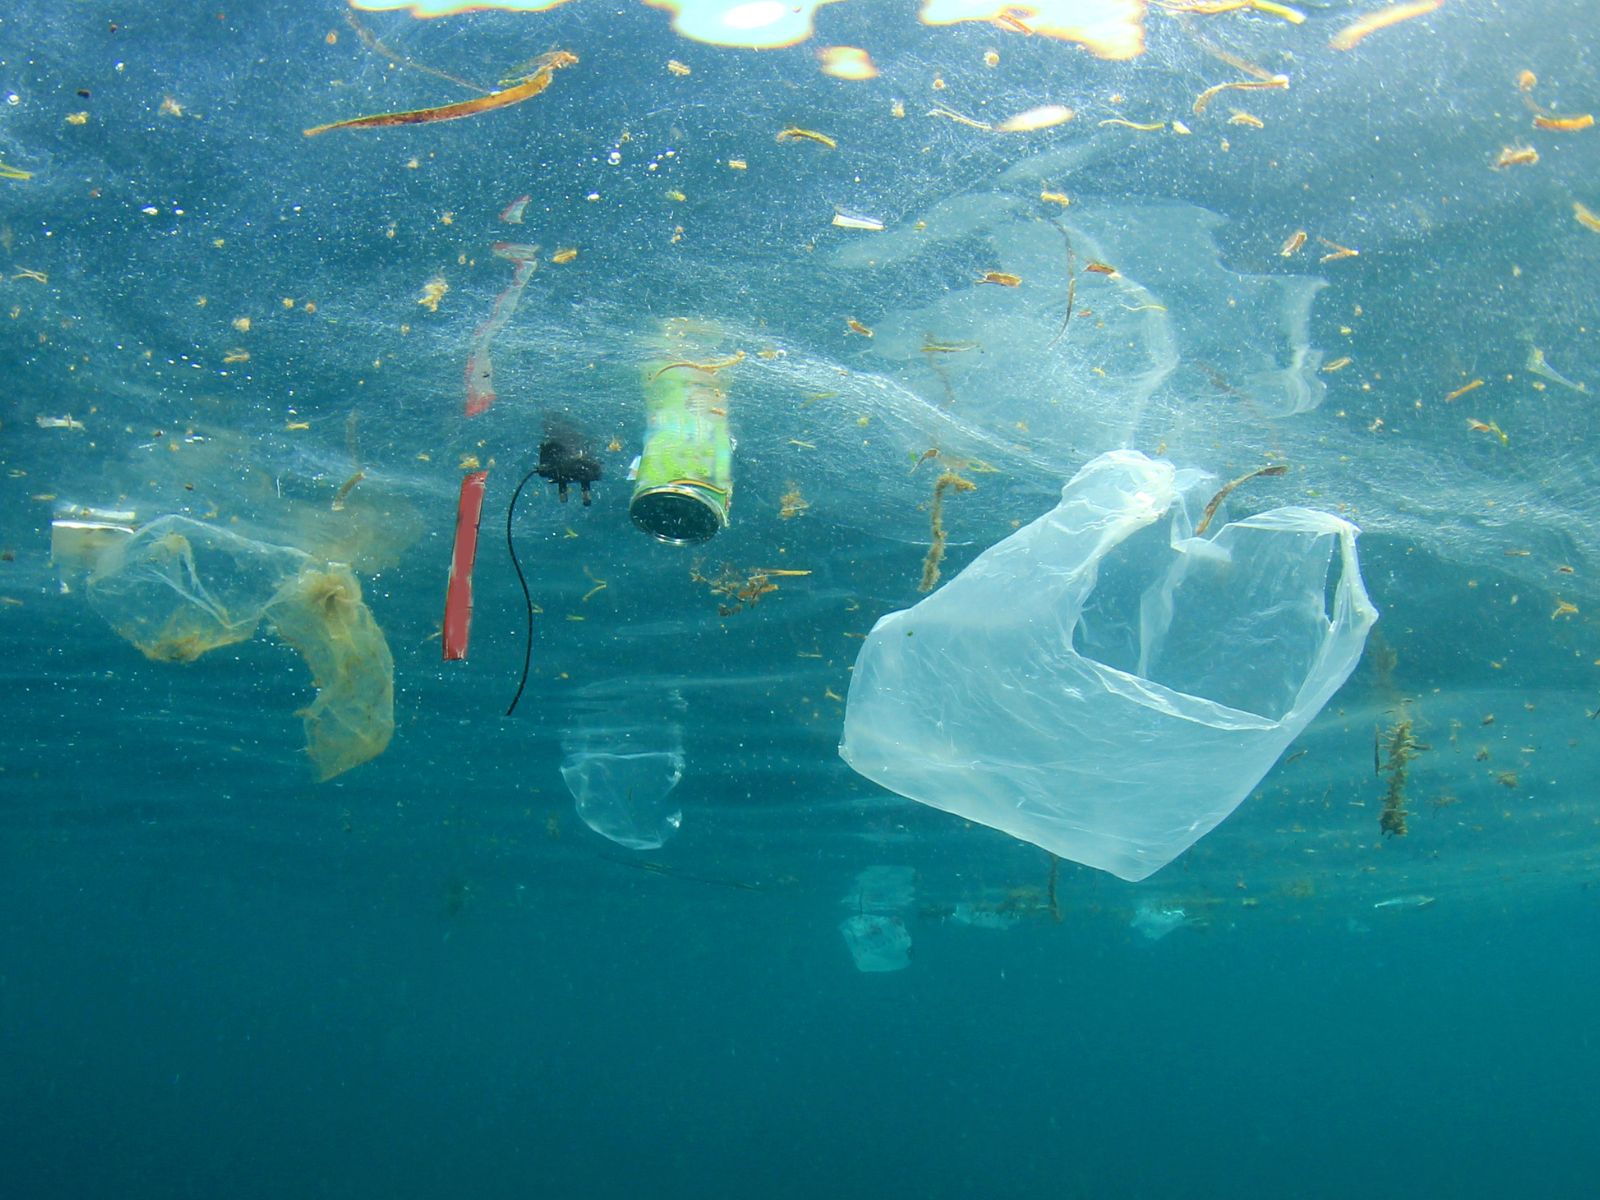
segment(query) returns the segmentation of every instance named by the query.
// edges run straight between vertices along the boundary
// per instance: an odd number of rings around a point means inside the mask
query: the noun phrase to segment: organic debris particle
[[[791,126],[780,131],[775,136],[775,141],[782,143],[798,141],[809,141],[830,149],[837,149],[837,141],[828,135],[812,130]]]
[[[438,275],[425,284],[417,304],[427,308],[431,312],[437,312],[439,304],[443,297],[449,290],[448,285],[442,275]]]
[[[1289,85],[1289,76],[1278,74],[1265,79],[1233,81],[1218,84],[1206,89],[1197,96],[1192,106],[1193,115],[1202,115],[1212,99],[1217,95],[1226,90],[1286,89]]]
[[[1536,127],[1545,130],[1561,132],[1574,132],[1591,128],[1595,123],[1594,115],[1585,113],[1566,117],[1540,114],[1534,116],[1533,123]]]
[[[1410,19],[1437,11],[1445,0],[1416,0],[1411,3],[1395,4],[1366,15],[1339,31],[1329,43],[1331,48],[1342,51],[1348,51],[1372,33]]]
[[[831,223],[835,226],[845,229],[867,231],[881,231],[885,228],[882,220],[872,216],[848,211],[837,207]]]
[[[1514,144],[1503,147],[1492,164],[1492,169],[1503,170],[1511,166],[1532,165],[1539,163],[1538,151],[1530,146]]]
[[[1076,114],[1073,109],[1057,104],[1048,104],[1026,110],[1004,120],[995,126],[999,132],[1029,132],[1049,128],[1072,120]]]
[[[878,77],[878,70],[867,51],[861,48],[849,46],[832,46],[818,49],[817,56],[822,73],[834,78],[850,81],[863,81]]]
[[[1319,257],[1320,264],[1358,256],[1360,251],[1340,245],[1320,236],[1317,240],[1323,245],[1330,249],[1330,253]]]

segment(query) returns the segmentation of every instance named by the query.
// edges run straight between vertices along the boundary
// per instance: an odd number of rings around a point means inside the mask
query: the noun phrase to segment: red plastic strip
[[[462,480],[458,504],[454,541],[443,621],[443,657],[446,662],[464,659],[468,648],[472,610],[472,580],[487,474],[487,470],[468,473]]]

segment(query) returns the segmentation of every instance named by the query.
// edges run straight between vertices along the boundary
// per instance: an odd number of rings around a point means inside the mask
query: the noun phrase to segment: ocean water
[[[631,2],[437,15],[270,2],[245,10],[20,3],[0,16],[0,1196],[1583,1196],[1592,1192],[1600,827],[1591,787],[1600,731],[1600,493],[1595,477],[1600,179],[1600,86],[1587,4],[1453,1],[1411,15],[1344,1],[1206,11],[1133,2],[1063,4],[1065,37],[1023,5],[935,25],[912,3],[833,3],[781,45],[755,46],[785,8],[728,5],[722,32]],[[1264,465],[1218,505],[1218,524],[1284,505],[1335,513],[1360,527],[1360,576],[1380,616],[1352,673],[1264,775],[1224,754],[1243,803],[1177,859],[1136,884],[873,784],[839,757],[860,652],[879,619],[953,587],[977,557],[1046,513],[1085,463],[1127,448],[1203,473],[1193,504]],[[686,397],[729,465],[667,474],[733,490],[726,525],[702,545],[665,545],[635,524],[630,466],[662,462],[648,419]],[[1183,798],[1198,769],[1160,735],[1097,748],[1062,729],[1050,761],[1014,763],[982,744],[954,779],[1006,767],[1102,786],[1130,761],[1159,763]],[[1000,656],[923,671],[901,685],[944,724],[1050,670]],[[462,478],[487,471],[466,656],[442,662],[441,636]],[[433,109],[530,79],[559,50],[539,94],[452,119],[304,132],[361,116]],[[532,472],[552,437],[599,466],[589,506]],[[1245,692],[1289,668],[1271,645],[1217,653],[1211,679]],[[875,77],[837,78],[819,48],[867,49]],[[998,604],[962,636],[988,639],[1010,615]]]

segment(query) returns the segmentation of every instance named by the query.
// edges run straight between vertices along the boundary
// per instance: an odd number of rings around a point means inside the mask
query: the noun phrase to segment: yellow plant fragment
[[[1580,202],[1575,201],[1573,205],[1574,218],[1585,228],[1595,232],[1600,232],[1600,216]]]
[[[1218,84],[1204,90],[1193,102],[1192,110],[1195,116],[1202,115],[1212,99],[1217,95],[1226,90],[1286,89],[1289,85],[1289,76],[1278,74],[1263,80],[1254,80],[1232,81]]]
[[[1533,147],[1520,145],[1510,145],[1502,148],[1492,166],[1496,170],[1502,170],[1515,165],[1533,165],[1538,163],[1539,157],[1537,150]]]
[[[1503,445],[1509,445],[1508,435],[1494,421],[1486,422],[1473,418],[1469,418],[1466,423],[1470,431],[1488,433],[1495,435]]]
[[[1320,257],[1318,262],[1325,263],[1358,256],[1360,251],[1340,245],[1325,238],[1320,237],[1316,240],[1330,249],[1330,253]]]
[[[1396,4],[1373,12],[1340,30],[1329,43],[1331,48],[1342,51],[1348,51],[1369,35],[1398,23],[1437,11],[1445,0],[1415,0],[1415,2]]]
[[[1070,108],[1055,103],[1036,107],[1014,115],[1000,122],[995,128],[1002,132],[1029,132],[1052,127],[1072,120],[1076,113]]]
[[[561,265],[572,262],[578,255],[578,250],[575,248],[563,248],[554,252],[551,257],[551,262],[558,265]]]
[[[448,285],[442,275],[438,275],[424,285],[421,297],[417,300],[417,304],[425,307],[431,312],[437,312],[438,306],[442,298],[449,290]]]
[[[1553,131],[1568,132],[1579,131],[1593,127],[1596,121],[1592,114],[1586,113],[1567,117],[1539,114],[1534,116],[1533,123],[1537,128]]]
[[[822,73],[834,78],[850,81],[864,81],[876,78],[879,73],[868,52],[862,48],[849,46],[829,46],[818,50],[817,55]]]
[[[814,142],[829,149],[837,148],[837,140],[827,135],[816,131],[790,126],[780,131],[775,137],[775,141],[782,143],[801,140]]]

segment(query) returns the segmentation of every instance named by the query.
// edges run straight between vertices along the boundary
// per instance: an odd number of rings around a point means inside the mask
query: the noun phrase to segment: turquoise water
[[[827,6],[811,42],[759,51],[680,38],[663,11],[571,3],[540,14],[348,14],[335,2],[231,11],[27,6],[0,16],[0,289],[0,1192],[8,1196],[421,1195],[1587,1195],[1593,1175],[1596,819],[1593,802],[1600,508],[1590,407],[1600,376],[1595,307],[1600,130],[1537,127],[1600,107],[1584,4],[1448,4],[1333,50],[1363,6],[1144,16],[1144,52],[1122,61],[998,24],[921,25],[911,4]],[[1126,446],[1211,474],[1199,497],[1264,464],[1289,466],[1230,495],[1221,519],[1303,504],[1359,524],[1362,578],[1382,616],[1347,682],[1226,821],[1150,879],[1133,884],[874,786],[838,757],[856,655],[878,618],[919,602],[944,470],[977,487],[944,493],[942,584],[1053,505],[1063,483],[1098,454]],[[654,542],[628,516],[649,382],[685,361],[734,437],[730,524],[699,548]],[[558,425],[602,464],[590,507],[533,476],[510,520],[534,607],[528,688],[512,717],[528,614],[504,543],[508,501]],[[442,663],[440,630],[461,476],[488,470],[468,656]],[[556,48],[578,55],[533,99],[456,121],[303,135],[318,124],[461,101],[498,81]],[[118,590],[130,530],[175,516],[199,574],[166,576],[243,621],[230,641],[168,585]],[[1421,745],[1404,769],[1404,836],[1379,826],[1398,729]],[[879,77],[846,82],[818,71],[819,45],[868,47]],[[954,710],[1016,663],[917,681]],[[468,360],[493,358],[494,404],[468,416]],[[850,918],[868,918],[891,945],[878,963],[852,955]],[[1032,132],[995,127],[1044,103],[1076,115]],[[1223,91],[1193,110],[1209,86],[1285,74],[1289,87]],[[836,210],[882,222],[881,232],[834,225]],[[1535,148],[1539,161],[1495,167],[1505,148]],[[85,550],[79,523],[118,526]]]

